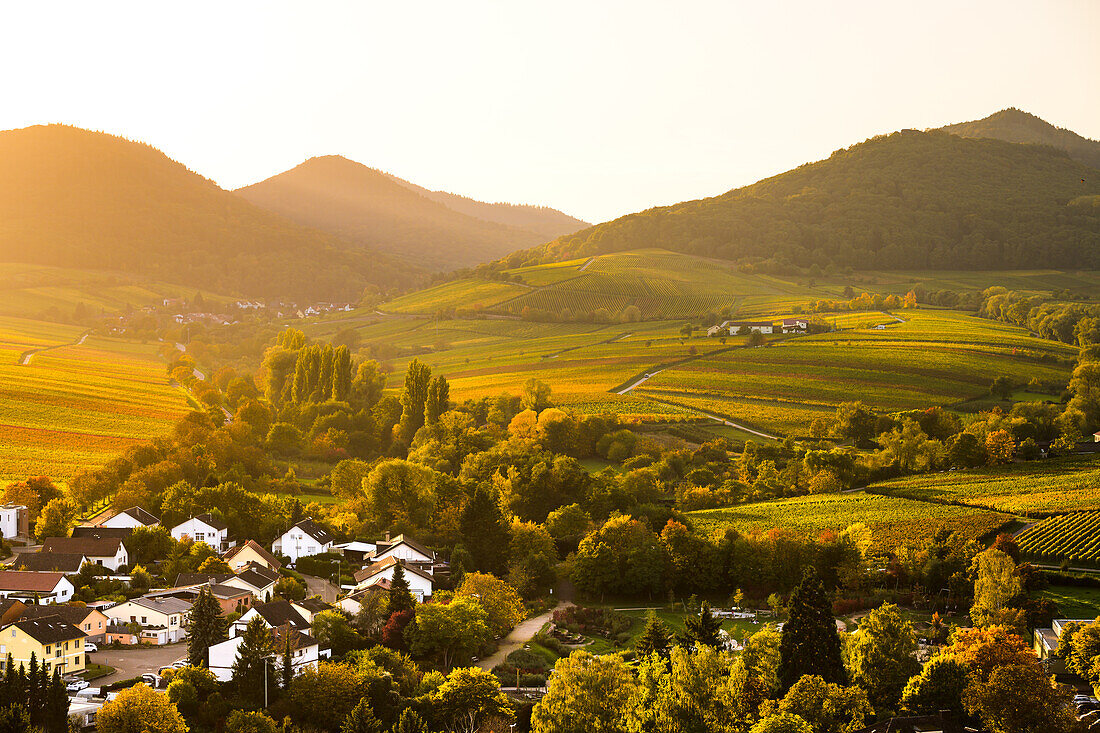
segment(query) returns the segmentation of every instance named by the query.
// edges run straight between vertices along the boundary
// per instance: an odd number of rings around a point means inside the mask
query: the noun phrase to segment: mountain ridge
[[[1065,128],[1057,127],[1037,116],[1011,106],[979,120],[951,124],[937,129],[964,137],[979,138],[991,138],[1019,144],[1035,144],[1048,145],[1064,151],[1077,161],[1094,168],[1100,169],[1100,141],[1089,139]]]

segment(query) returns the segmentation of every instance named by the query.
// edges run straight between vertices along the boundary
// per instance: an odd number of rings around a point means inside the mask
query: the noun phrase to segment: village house
[[[40,553],[82,554],[91,563],[99,565],[116,572],[122,565],[128,565],[129,560],[126,548],[122,540],[115,538],[72,537],[68,538],[46,538]]]
[[[383,578],[369,586],[359,590],[355,590],[337,602],[337,606],[345,612],[353,616],[359,613],[365,600],[369,595],[377,593],[386,593],[389,589],[391,584],[388,580]]]
[[[1,627],[20,619],[24,610],[28,606],[21,601],[14,599],[9,599],[5,598],[0,600],[0,627]]]
[[[159,519],[143,508],[135,506],[122,511],[99,523],[99,527],[133,529],[139,527],[149,527],[159,525]]]
[[[330,551],[333,547],[334,537],[325,529],[310,518],[306,518],[296,524],[280,537],[273,542],[272,549],[275,554],[287,556],[293,564],[298,558],[315,555]]]
[[[170,643],[178,641],[186,635],[186,628],[192,603],[181,599],[170,597],[138,597],[110,608],[104,611],[114,624],[125,625],[133,623],[140,624],[143,630],[162,632],[155,634],[158,643]],[[160,641],[162,635],[165,641]]]
[[[281,562],[265,548],[253,540],[249,539],[243,543],[231,548],[222,556],[235,573],[247,567],[250,563],[255,563],[265,567],[271,571],[278,572],[282,566]]]
[[[412,565],[402,559],[393,556],[389,556],[360,570],[353,575],[356,582],[356,590],[363,590],[381,581],[392,582],[394,571],[399,562],[402,566],[412,595],[420,602],[431,596],[434,582],[433,576],[427,572]]]
[[[5,539],[28,538],[30,530],[28,510],[26,506],[12,503],[0,505],[0,535]]]
[[[236,613],[242,614],[250,608],[254,600],[253,594],[249,591],[227,584],[217,583],[208,586],[208,590],[221,607],[223,614]]]
[[[730,321],[726,320],[722,324],[709,327],[707,331],[707,337],[725,336],[730,335],[730,331],[729,327]]]
[[[5,669],[7,658],[10,654],[13,667],[29,667],[32,653],[49,674],[56,670],[64,676],[85,670],[84,633],[74,626],[55,618],[19,620],[0,629],[0,669]]]
[[[1087,625],[1094,623],[1097,619],[1091,618],[1084,618],[1072,619],[1062,618],[1053,620],[1050,628],[1035,628],[1032,633],[1032,647],[1039,658],[1047,663],[1052,674],[1065,674],[1067,671],[1064,660],[1058,657],[1055,653],[1058,647],[1060,638],[1068,625],[1072,623]]]
[[[235,633],[242,633],[252,618],[259,617],[270,630],[284,625],[303,632],[309,632],[311,625],[290,602],[281,599],[255,605],[245,613],[234,623]]]
[[[84,633],[87,641],[98,643],[104,641],[107,628],[110,623],[109,617],[100,610],[81,605],[59,604],[54,604],[46,606],[26,606],[20,615],[21,619],[33,619],[56,618],[65,623],[73,625]]]
[[[222,521],[209,513],[205,513],[191,518],[170,529],[171,536],[178,541],[187,537],[196,542],[204,542],[219,552],[224,552],[236,544],[235,540],[228,536],[228,526]]]
[[[783,319],[781,325],[782,333],[806,333],[809,327],[809,323],[806,319],[793,318],[791,319]]]
[[[275,586],[280,578],[279,573],[269,570],[265,566],[250,562],[245,568],[238,572],[232,577],[220,582],[248,591],[255,599],[263,602],[271,599],[274,594]]]
[[[318,614],[325,611],[334,610],[333,606],[325,602],[319,597],[312,597],[297,601],[291,601],[291,605],[308,624],[312,627],[314,619]]]
[[[80,553],[42,552],[35,553],[22,553],[17,555],[11,566],[12,570],[31,572],[59,572],[69,575],[78,573],[85,563],[89,562],[88,558]]]
[[[276,669],[282,669],[283,659],[289,643],[292,673],[296,676],[308,669],[317,669],[319,655],[319,643],[307,634],[288,626],[282,626],[272,630],[272,651],[271,658]],[[209,669],[222,683],[232,679],[232,667],[237,657],[238,649],[243,640],[242,636],[236,635],[209,648]]]
[[[0,571],[0,598],[11,598],[35,604],[64,603],[72,599],[75,588],[62,572]]]

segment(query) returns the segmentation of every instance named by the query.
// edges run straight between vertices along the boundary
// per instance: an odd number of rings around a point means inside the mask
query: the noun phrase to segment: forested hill
[[[416,280],[409,267],[341,241],[327,233],[308,229],[255,206],[175,162],[151,146],[110,135],[62,125],[48,125],[0,132],[0,260],[85,269],[116,270],[221,293],[301,300],[358,300],[366,288],[388,290],[413,284]]]
[[[992,139],[969,139],[943,132],[909,130],[875,138],[839,151],[826,159],[718,196],[635,213],[507,258],[510,265],[529,260],[555,261],[616,251],[653,247],[743,262],[748,267],[778,270],[832,265],[860,269],[951,269],[1100,268],[1100,173],[1049,147],[1014,144]]]
[[[1049,145],[1067,152],[1073,159],[1100,170],[1100,142],[1083,137],[1072,131],[1057,127],[1034,115],[1014,108],[1008,108],[983,119],[946,126],[940,129],[963,137],[982,138],[993,138],[1015,143]]]
[[[340,156],[324,156],[310,159],[292,169],[237,191],[239,195],[255,204],[285,216],[301,224],[326,230],[348,240],[436,270],[446,270],[475,265],[498,258],[511,251],[544,242],[548,239],[534,232],[480,219],[457,211],[414,190],[381,172]]]
[[[476,218],[528,231],[539,238],[540,243],[565,235],[571,234],[589,226],[587,222],[577,219],[551,207],[501,203],[490,203],[443,191],[430,190],[390,174],[385,174],[393,181],[453,210]]]

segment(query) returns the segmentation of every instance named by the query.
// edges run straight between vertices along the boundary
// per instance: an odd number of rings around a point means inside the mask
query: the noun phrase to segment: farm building
[[[745,321],[743,322],[731,322],[729,325],[729,334],[734,335],[741,333],[743,329],[747,329],[747,332],[752,333],[770,334],[774,333],[774,323],[770,322],[762,322]]]
[[[783,333],[805,333],[808,331],[809,323],[806,319],[793,318],[791,319],[782,319],[781,328]]]
[[[729,322],[728,320],[719,325],[711,326],[707,331],[707,337],[725,336],[730,334]]]

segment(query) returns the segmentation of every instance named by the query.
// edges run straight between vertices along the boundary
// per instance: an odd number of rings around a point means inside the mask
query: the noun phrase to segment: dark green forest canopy
[[[850,267],[856,269],[988,269],[992,263],[1003,269],[1059,268],[1092,270],[1100,266],[1100,172],[1077,162],[1063,152],[1047,146],[1014,144],[996,140],[963,138],[943,132],[908,130],[872,139],[835,153],[828,158],[716,197],[648,210],[593,227],[507,259],[512,266],[527,260],[553,261],[646,247],[652,247],[776,267]]]

